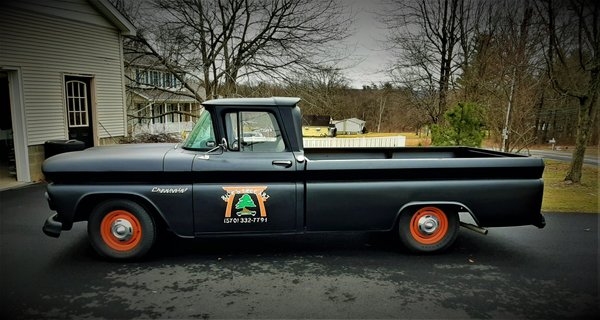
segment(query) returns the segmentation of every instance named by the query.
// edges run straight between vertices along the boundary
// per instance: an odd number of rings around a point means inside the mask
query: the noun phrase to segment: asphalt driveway
[[[546,214],[548,226],[541,230],[531,226],[491,229],[489,235],[484,236],[462,229],[456,244],[446,254],[412,255],[399,248],[390,236],[359,234],[343,234],[267,237],[246,237],[185,240],[164,236],[151,256],[145,261],[133,263],[117,263],[101,260],[88,245],[84,223],[77,224],[72,231],[63,233],[59,239],[45,237],[40,228],[50,212],[43,197],[43,186],[38,185],[0,193],[0,307],[2,319],[25,318],[397,318],[594,318],[599,316],[598,275],[598,214]]]

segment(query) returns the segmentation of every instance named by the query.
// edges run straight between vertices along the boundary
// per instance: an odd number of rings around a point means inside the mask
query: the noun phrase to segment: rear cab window
[[[225,113],[225,125],[226,137],[230,151],[251,152],[282,152],[288,150],[282,135],[281,130],[274,115],[270,112],[262,111],[238,111]]]

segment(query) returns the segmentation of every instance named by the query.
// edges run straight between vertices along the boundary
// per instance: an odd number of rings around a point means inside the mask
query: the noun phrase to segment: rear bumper
[[[58,221],[57,218],[58,213],[56,213],[47,218],[47,219],[42,229],[44,233],[48,236],[53,237],[59,237],[62,230],[62,222]]]

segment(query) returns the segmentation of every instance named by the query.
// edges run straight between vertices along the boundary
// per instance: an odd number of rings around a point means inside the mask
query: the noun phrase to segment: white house
[[[35,181],[43,178],[40,165],[44,159],[44,142],[48,140],[79,139],[89,146],[111,143],[116,138],[126,135],[125,95],[122,36],[135,34],[134,26],[106,0],[23,0],[19,1],[0,1],[0,95],[0,118],[10,117],[10,121],[2,121],[1,175],[6,178],[8,161],[14,161],[17,181]]]
[[[337,134],[356,134],[363,133],[365,128],[365,121],[360,119],[354,118],[351,118],[343,120],[333,121],[337,130]]]
[[[128,127],[131,134],[135,135],[139,133],[179,133],[191,131],[202,108],[200,104],[178,79],[175,75],[170,72],[155,59],[149,56],[137,57],[131,54],[126,54],[125,71],[128,79],[127,88],[127,108],[129,116]],[[193,85],[199,89],[199,94],[205,99],[204,89],[198,85]]]

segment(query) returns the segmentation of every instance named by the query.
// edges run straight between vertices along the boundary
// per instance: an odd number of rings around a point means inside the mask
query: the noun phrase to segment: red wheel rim
[[[119,251],[128,251],[136,247],[141,242],[142,230],[141,225],[138,219],[130,212],[123,210],[116,210],[107,214],[102,220],[100,228],[103,241],[112,249]]]
[[[418,210],[412,217],[410,223],[410,231],[414,240],[421,244],[430,245],[438,243],[445,237],[448,232],[448,219],[445,213],[441,209],[434,207],[425,207]],[[425,227],[434,225],[427,230],[423,230]]]

